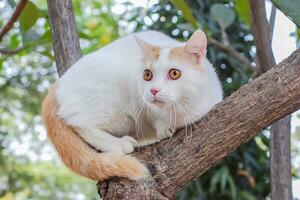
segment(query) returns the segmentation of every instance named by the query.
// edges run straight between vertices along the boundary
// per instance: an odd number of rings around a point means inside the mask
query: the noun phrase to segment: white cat
[[[206,58],[206,51],[207,41],[204,33],[198,29],[185,44],[172,39],[161,33],[154,31],[149,31],[132,34],[117,40],[95,52],[84,57],[71,67],[55,84],[49,92],[43,103],[42,116],[51,140],[65,164],[74,171],[86,177],[96,180],[102,180],[114,176],[126,177],[134,180],[147,176],[147,169],[135,158],[127,154],[133,152],[134,147],[163,139],[172,136],[176,129],[187,125],[200,118],[205,114],[217,103],[222,100],[222,89],[217,76],[212,66]],[[89,145],[101,151],[101,153],[95,152]]]

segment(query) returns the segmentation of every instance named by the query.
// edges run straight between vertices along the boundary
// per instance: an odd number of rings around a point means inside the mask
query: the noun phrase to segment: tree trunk
[[[271,179],[271,195],[273,200],[292,200],[291,168],[290,136],[291,132],[291,116],[288,116],[276,122],[271,125],[270,155]],[[267,20],[265,8],[265,1],[261,0],[250,0],[252,30],[257,51],[258,66],[260,66],[260,72],[263,73],[275,66],[275,61],[271,45],[272,37],[272,33],[271,28]]]
[[[271,170],[271,188],[272,200],[292,200],[293,198],[292,192],[291,175],[291,161],[290,142],[291,122],[291,117],[290,115],[272,124],[271,129]]]
[[[52,38],[53,46],[57,69],[60,76],[62,76],[65,71],[70,67],[81,57],[81,53],[78,35],[77,34],[75,20],[73,11],[73,7],[72,0],[48,0],[48,11],[49,17],[52,33]]]

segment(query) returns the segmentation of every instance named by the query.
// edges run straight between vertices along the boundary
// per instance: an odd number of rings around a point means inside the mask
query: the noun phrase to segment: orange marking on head
[[[195,69],[203,70],[203,67],[201,67],[201,63],[199,64],[197,64],[197,58],[192,54],[185,51],[184,47],[176,47],[171,49],[169,55],[169,59],[180,63],[184,64],[185,67],[189,67],[189,66],[194,68]]]

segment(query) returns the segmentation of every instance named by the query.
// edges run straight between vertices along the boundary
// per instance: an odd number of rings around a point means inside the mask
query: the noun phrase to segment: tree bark
[[[145,200],[156,199],[174,199],[174,195],[184,187],[188,183],[202,174],[216,163],[238,147],[252,138],[259,131],[268,126],[273,122],[295,111],[300,108],[300,49],[298,49],[288,58],[275,67],[248,84],[242,87],[236,92],[217,105],[206,115],[199,121],[193,124],[193,134],[186,134],[186,129],[181,129],[170,139],[166,139],[160,142],[138,149],[132,154],[146,164],[151,172],[152,176],[143,181],[135,182],[119,178],[114,178],[103,183],[98,184],[99,193],[103,199],[119,199],[130,200],[141,199]]]
[[[62,76],[65,71],[70,67],[81,57],[81,53],[78,35],[77,34],[75,20],[73,11],[73,7],[72,0],[48,0],[48,11],[49,17],[52,33],[52,38],[55,58],[56,60],[56,64],[59,75]]]
[[[291,116],[288,116],[276,122],[274,122],[271,126],[270,155],[271,179],[271,192],[272,200],[292,200],[291,168],[290,133],[291,135]],[[270,26],[267,20],[265,8],[265,1],[261,0],[250,0],[252,32],[254,36],[255,46],[256,44],[257,54],[258,66],[260,66],[260,72],[263,73],[275,66],[275,61],[271,45],[272,37],[272,31]]]

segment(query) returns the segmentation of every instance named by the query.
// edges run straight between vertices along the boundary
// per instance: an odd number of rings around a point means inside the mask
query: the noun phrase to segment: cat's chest
[[[147,110],[142,109],[138,111],[133,113],[131,112],[123,112],[119,110],[119,111],[112,113],[112,115],[110,119],[106,121],[105,125],[106,127],[108,132],[115,136],[120,137],[127,135],[132,137],[139,141],[142,141],[156,138],[156,132],[150,119],[147,115]]]

